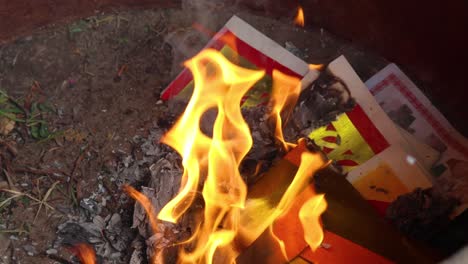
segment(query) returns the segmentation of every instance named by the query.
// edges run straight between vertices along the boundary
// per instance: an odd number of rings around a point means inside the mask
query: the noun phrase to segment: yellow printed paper
[[[322,127],[313,131],[309,136],[319,146],[333,150],[327,154],[329,158],[336,161],[345,160],[354,161],[355,165],[353,166],[343,166],[344,172],[348,172],[357,166],[365,162],[374,156],[375,154],[356,128],[346,114],[341,114],[332,124],[335,130],[328,130],[327,127]],[[324,139],[328,137],[335,137],[335,142],[330,142]]]

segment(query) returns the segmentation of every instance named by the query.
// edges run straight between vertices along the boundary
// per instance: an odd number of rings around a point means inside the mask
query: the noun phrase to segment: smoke
[[[169,23],[173,25],[168,31],[164,39],[172,48],[173,61],[171,69],[171,77],[174,78],[183,70],[182,63],[195,55],[205,46],[212,37],[208,32],[215,33],[234,15],[237,15],[248,22],[257,22],[262,21],[265,25],[271,22],[277,22],[279,17],[292,17],[297,10],[294,8],[289,8],[289,6],[297,6],[294,2],[282,1],[260,0],[255,1],[247,0],[181,0],[181,9],[171,14]],[[256,16],[250,16],[256,13],[261,15],[262,19],[248,19]],[[195,24],[200,25],[204,30],[197,29],[193,25]],[[263,20],[268,18],[274,18],[267,22]]]
[[[173,62],[171,70],[171,76],[175,77],[182,69],[182,62],[196,55],[207,43],[212,36],[206,32],[217,32],[227,21],[233,15],[240,11],[238,0],[197,0],[193,1],[189,0],[182,0],[181,9],[173,17],[173,19],[180,20],[185,20],[185,27],[176,28],[168,32],[165,38],[165,42],[171,45],[173,54]],[[200,25],[206,30],[202,32],[193,27],[194,23]]]

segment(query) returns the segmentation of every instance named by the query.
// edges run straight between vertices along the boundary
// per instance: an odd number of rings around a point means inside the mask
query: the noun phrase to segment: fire
[[[299,26],[304,27],[304,14],[303,10],[301,6],[299,6],[298,9],[297,14],[294,20],[294,23]]]
[[[203,181],[202,193],[205,203],[204,219],[194,236],[196,245],[192,252],[185,252],[181,254],[181,261],[188,263],[203,262],[210,263],[217,248],[230,244],[236,233],[241,210],[244,206],[248,188],[242,179],[238,169],[241,162],[252,146],[252,140],[249,127],[242,117],[240,106],[241,99],[250,88],[264,76],[265,72],[260,70],[251,70],[242,68],[230,63],[224,56],[213,50],[207,49],[184,64],[192,71],[194,80],[194,90],[191,98],[184,113],[171,130],[162,138],[162,142],[172,147],[182,155],[184,170],[181,189],[178,195],[163,208],[158,217],[162,220],[174,222],[186,211],[192,202],[199,183]],[[202,132],[199,126],[202,115],[210,109],[217,109],[217,117],[213,126],[213,134],[211,138]],[[232,251],[226,254],[235,255]]]
[[[311,70],[315,70],[319,71],[323,70],[324,65],[322,64],[309,64],[309,69]]]
[[[305,188],[312,174],[326,165],[321,156],[317,153],[304,152],[301,156],[301,162],[299,167],[292,179],[288,178],[284,175],[278,175],[277,173],[286,174],[281,167],[276,170],[273,167],[274,174],[266,175],[262,178],[263,182],[258,186],[257,190],[250,190],[248,202],[241,215],[240,234],[244,244],[248,245],[256,240],[268,227],[272,225],[277,218],[280,217],[290,209],[295,199]],[[318,219],[321,213],[307,210],[311,207],[304,209],[305,214],[313,218],[314,216]],[[284,182],[281,184],[276,184],[275,181]],[[262,185],[274,185],[272,186],[264,186]],[[321,243],[321,240],[316,242]]]
[[[290,144],[285,141],[283,136],[282,127],[282,118],[281,114],[283,113],[284,119],[287,120],[296,103],[298,97],[301,90],[301,84],[299,79],[294,77],[289,76],[276,70],[274,70],[272,74],[273,80],[276,80],[273,84],[272,95],[272,112],[271,114],[274,119],[275,123],[275,135],[278,141],[282,144],[284,149],[288,150],[295,146],[294,144]]]
[[[207,48],[184,64],[190,69],[193,75],[194,85],[192,96],[184,112],[172,128],[160,140],[174,149],[182,156],[183,172],[180,191],[159,213],[157,217],[161,220],[176,223],[190,207],[200,191],[204,201],[203,219],[197,219],[199,225],[190,239],[185,242],[191,245],[190,249],[181,249],[179,256],[179,263],[235,263],[238,255],[264,232],[270,230],[276,219],[286,213],[302,190],[307,186],[312,175],[326,164],[320,154],[306,151],[302,154],[299,168],[291,175],[273,174],[265,175],[256,187],[248,189],[239,172],[240,163],[252,147],[253,142],[250,130],[241,113],[241,100],[253,85],[265,76],[265,71],[242,68],[232,63],[217,51]],[[287,151],[296,145],[284,141],[282,130],[282,120],[288,117],[296,102],[301,89],[300,80],[275,70],[272,74],[274,84],[271,99],[271,118],[279,144]],[[317,234],[322,233],[319,218],[324,209],[322,196],[318,205],[315,197],[305,204],[301,212],[303,222],[307,227],[306,241],[314,246],[321,243],[321,238]],[[150,215],[154,215],[150,200],[129,187],[125,187],[126,191],[145,208],[154,231],[156,220]],[[206,111],[216,111],[217,116],[209,136],[201,131],[200,123]],[[277,241],[284,248],[282,241]]]
[[[72,250],[77,256],[82,264],[95,264],[96,262],[96,256],[94,250],[90,245],[84,244],[78,244],[72,248]]]
[[[326,210],[327,204],[324,198],[324,195],[318,195],[308,200],[301,208],[299,213],[299,217],[303,227],[304,231],[305,239],[308,244],[312,250],[316,250],[320,246],[324,236],[319,219],[319,216]]]
[[[144,196],[144,195],[128,185],[123,185],[123,190],[131,197],[135,200],[140,203],[140,204],[144,209],[147,215],[153,232],[157,232],[157,225],[156,212],[155,212],[151,202],[148,197]]]

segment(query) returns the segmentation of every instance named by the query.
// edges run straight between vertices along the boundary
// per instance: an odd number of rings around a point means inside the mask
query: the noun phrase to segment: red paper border
[[[373,151],[375,155],[376,155],[389,147],[390,145],[381,132],[377,129],[373,123],[364,111],[360,105],[356,105],[352,111],[346,113],[348,117],[364,139]]]

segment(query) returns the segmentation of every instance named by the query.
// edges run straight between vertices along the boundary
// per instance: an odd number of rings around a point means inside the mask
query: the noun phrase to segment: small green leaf
[[[58,131],[51,133],[49,132],[48,136],[38,141],[38,143],[42,143],[49,140],[53,139],[59,136],[62,136],[64,133],[64,131]]]
[[[15,106],[11,106],[11,107],[4,109],[0,110],[1,111],[5,113],[21,114],[23,113],[23,111],[17,107]]]
[[[31,111],[31,115],[34,116],[35,116],[35,113],[36,115],[38,111],[37,102],[33,102],[35,103],[32,103],[30,111]]]
[[[70,33],[78,33],[83,32],[83,29],[79,28],[80,27],[75,27],[70,29]]]
[[[80,21],[69,27],[69,33],[72,34],[77,33],[84,32],[88,25],[86,21],[80,20]]]
[[[55,111],[54,107],[50,105],[45,103],[40,103],[42,104],[38,104],[38,106],[39,110],[43,112],[47,112],[54,113]]]
[[[121,37],[123,38],[119,38],[118,41],[119,43],[124,45],[129,43],[129,39],[126,37]]]
[[[16,117],[16,114],[2,111],[1,109],[0,111],[0,116],[4,116],[11,120],[12,120],[16,122],[25,122],[25,120],[24,119],[20,119]]]
[[[27,207],[30,205],[30,199],[28,197],[24,196],[23,196],[20,198],[22,203]]]
[[[31,136],[35,139],[40,139],[40,137],[39,126],[37,125],[33,125],[35,126],[31,126],[30,131],[31,132]]]
[[[1,89],[0,90],[0,94],[1,96],[8,97],[8,94],[4,91]]]
[[[39,127],[39,134],[41,139],[47,138],[48,137],[50,133],[49,134],[47,123],[43,123],[39,125],[40,129]]]
[[[0,95],[0,104],[4,104],[8,102],[8,98],[2,95]]]

